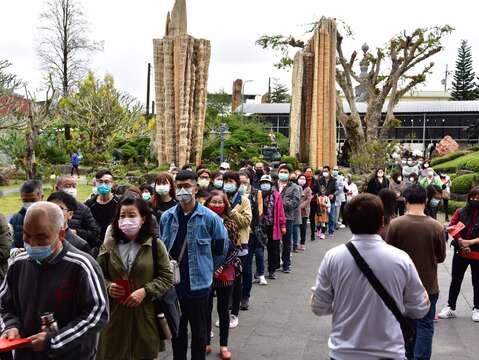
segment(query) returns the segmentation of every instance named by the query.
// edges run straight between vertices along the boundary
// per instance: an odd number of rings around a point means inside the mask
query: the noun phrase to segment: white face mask
[[[167,195],[170,191],[170,184],[159,184],[155,186],[155,191],[160,195]]]
[[[402,181],[402,177],[400,176],[398,177],[397,178],[398,182],[401,182]]]
[[[68,194],[75,198],[76,198],[77,194],[77,189],[75,188],[64,188],[63,191]]]
[[[304,179],[299,179],[298,182],[299,185],[304,186],[306,184],[306,180]]]

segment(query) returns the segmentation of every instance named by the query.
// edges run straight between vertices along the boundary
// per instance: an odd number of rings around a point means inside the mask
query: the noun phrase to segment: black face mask
[[[475,210],[479,209],[479,200],[470,200],[469,203],[469,207],[474,210]]]
[[[264,175],[264,170],[262,169],[256,169],[255,171],[257,175],[261,176]]]

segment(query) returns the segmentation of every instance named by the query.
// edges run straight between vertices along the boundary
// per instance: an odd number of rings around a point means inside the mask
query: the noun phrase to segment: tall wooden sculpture
[[[176,0],[172,13],[167,15],[166,31],[164,39],[153,39],[155,74],[156,106],[156,146],[159,164],[174,163],[179,167],[188,163],[201,164],[205,118],[208,73],[211,50],[210,40],[196,39],[187,34],[187,13],[185,0]]]
[[[292,84],[292,96],[290,146],[290,154],[298,157],[300,161],[309,163],[313,168],[326,165],[332,166],[336,165],[336,84],[335,80],[336,62],[336,23],[334,19],[322,18],[318,27],[304,49],[295,55]]]

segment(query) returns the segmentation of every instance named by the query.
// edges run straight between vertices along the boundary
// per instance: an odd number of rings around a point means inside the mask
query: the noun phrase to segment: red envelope
[[[124,289],[125,293],[125,295],[115,300],[120,304],[123,304],[130,295],[131,293],[129,283],[127,279],[117,279],[119,280],[115,280],[114,283],[120,286]]]
[[[449,230],[447,230],[450,236],[453,237],[457,236],[465,227],[465,224],[461,223],[463,222],[459,222],[454,226],[447,229]]]
[[[22,345],[27,344],[31,344],[31,340],[27,338],[22,338],[24,339],[10,339],[12,340],[6,339],[0,339],[0,353],[3,352],[7,352],[13,350]]]

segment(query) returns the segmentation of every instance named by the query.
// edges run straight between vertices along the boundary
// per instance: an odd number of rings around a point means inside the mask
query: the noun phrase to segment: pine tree
[[[270,95],[268,101],[270,103],[289,103],[291,98],[289,94],[289,92],[287,86],[276,81],[275,81]]]
[[[459,101],[462,100],[475,100],[479,98],[479,92],[475,80],[475,74],[473,69],[471,49],[466,40],[462,40],[460,48],[458,50],[458,57],[456,63],[456,69],[454,75],[454,79],[452,83],[453,87],[451,94],[451,100]]]

